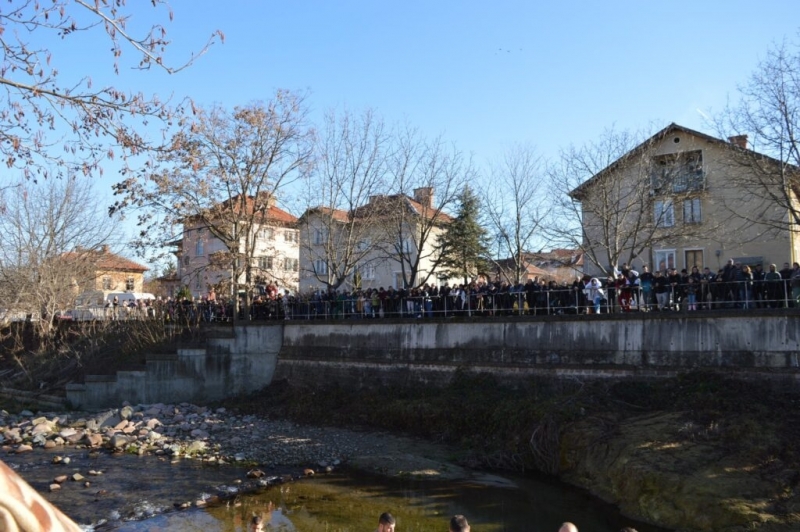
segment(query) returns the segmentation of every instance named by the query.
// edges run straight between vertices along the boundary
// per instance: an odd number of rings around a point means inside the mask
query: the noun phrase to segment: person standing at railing
[[[782,269],[779,272],[781,276],[782,280],[782,285],[783,290],[782,299],[784,301],[784,305],[791,307],[793,306],[793,302],[791,299],[791,287],[790,287],[792,271],[793,271],[788,262],[785,262]]]
[[[664,276],[660,270],[656,270],[654,274],[653,284],[653,288],[656,298],[658,311],[663,311],[668,310],[669,304],[669,295],[670,288],[668,279]]]
[[[593,305],[594,314],[600,314],[601,310],[601,305],[606,296],[600,282],[597,278],[591,278],[588,282],[584,290],[587,300],[591,301]]]
[[[723,287],[724,299],[728,308],[732,308],[735,304],[737,297],[736,281],[738,275],[739,269],[735,263],[734,259],[729,259],[722,272],[721,280],[724,284]]]
[[[642,272],[639,277],[639,282],[641,294],[640,298],[639,309],[646,312],[652,309],[651,308],[653,295],[653,275],[648,266],[644,265],[642,269]]]
[[[797,306],[800,305],[800,264],[794,261],[793,268],[790,280],[791,282],[792,294],[792,298],[793,306]]]
[[[777,272],[777,268],[775,264],[771,264],[768,271],[765,275],[765,281],[766,303],[769,308],[780,308],[784,297],[783,292],[783,282],[781,274]]]
[[[750,309],[754,308],[753,293],[753,276],[752,271],[748,265],[744,265],[737,271],[737,283],[739,304],[741,309]]]
[[[763,271],[763,267],[761,263],[757,263],[752,271],[753,279],[753,299],[755,308],[767,308],[765,289],[765,277],[766,273]]]

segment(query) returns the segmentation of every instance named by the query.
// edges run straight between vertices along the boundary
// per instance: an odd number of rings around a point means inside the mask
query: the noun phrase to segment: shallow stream
[[[2,457],[28,481],[72,518],[83,524],[106,522],[97,529],[125,531],[244,531],[252,515],[261,514],[269,525],[266,529],[307,531],[350,532],[375,530],[379,513],[390,510],[397,519],[397,531],[446,531],[448,518],[454,514],[465,514],[476,532],[501,531],[529,531],[555,532],[563,521],[573,521],[581,531],[616,532],[623,526],[635,526],[639,532],[664,532],[657,528],[633,522],[620,516],[616,510],[575,489],[554,482],[525,478],[510,478],[515,487],[469,483],[390,479],[339,469],[328,475],[318,475],[274,486],[253,494],[239,495],[212,507],[176,511],[173,504],[196,500],[204,496],[235,491],[238,480],[245,480],[246,469],[233,466],[209,466],[189,459],[172,462],[158,458],[100,454],[91,457],[85,452],[66,453],[71,459],[68,465],[52,465],[53,453],[37,451],[29,454]],[[91,485],[69,481],[59,491],[48,493],[47,488],[55,475],[80,472]],[[87,476],[89,470],[103,471],[101,476]]]

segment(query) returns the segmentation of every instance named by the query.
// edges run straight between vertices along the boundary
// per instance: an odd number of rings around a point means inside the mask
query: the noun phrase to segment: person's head
[[[770,272],[776,272],[776,264],[772,264],[769,266]]]
[[[800,264],[799,264],[796,262],[794,262],[793,265],[794,268],[796,269],[800,268]]]
[[[384,512],[379,516],[378,532],[394,532],[396,521],[392,514],[388,512]]]
[[[728,265],[733,266],[735,262],[734,259],[728,259]]]
[[[578,532],[578,528],[573,523],[569,522],[564,522],[559,529],[559,532]]]
[[[256,515],[252,517],[249,526],[249,532],[259,532],[263,531],[263,519],[261,515]]]
[[[468,522],[466,518],[462,515],[456,515],[451,518],[449,525],[449,532],[470,532],[470,527]]]

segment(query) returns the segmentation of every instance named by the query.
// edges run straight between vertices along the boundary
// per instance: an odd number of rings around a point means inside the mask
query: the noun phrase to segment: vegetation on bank
[[[247,413],[292,420],[303,423],[399,432],[456,446],[461,452],[460,461],[467,466],[551,473],[620,506],[627,515],[677,529],[710,530],[735,530],[759,526],[764,530],[789,530],[800,522],[800,393],[776,390],[774,382],[743,381],[714,373],[690,372],[673,379],[614,382],[534,379],[517,387],[504,386],[491,376],[459,372],[448,386],[383,386],[370,389],[352,389],[334,385],[321,389],[300,388],[284,380],[249,396],[225,401],[225,406]]]

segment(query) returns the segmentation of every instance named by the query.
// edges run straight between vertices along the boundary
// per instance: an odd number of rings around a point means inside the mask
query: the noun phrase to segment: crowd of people
[[[678,270],[674,268],[652,271],[645,265],[638,271],[624,264],[607,277],[578,276],[571,282],[548,281],[536,278],[517,284],[481,279],[464,284],[425,285],[411,289],[387,287],[345,290],[311,290],[299,295],[271,284],[254,297],[248,308],[240,301],[239,319],[246,320],[421,318],[464,316],[474,317],[679,311],[692,312],[717,309],[800,308],[800,264],[784,264],[780,271],[774,263],[765,271],[759,263],[752,267],[731,260],[716,272],[707,267]],[[173,298],[139,301],[127,311],[129,317],[154,317],[166,321],[195,323],[233,320],[234,306],[231,300],[204,297],[198,300]]]

